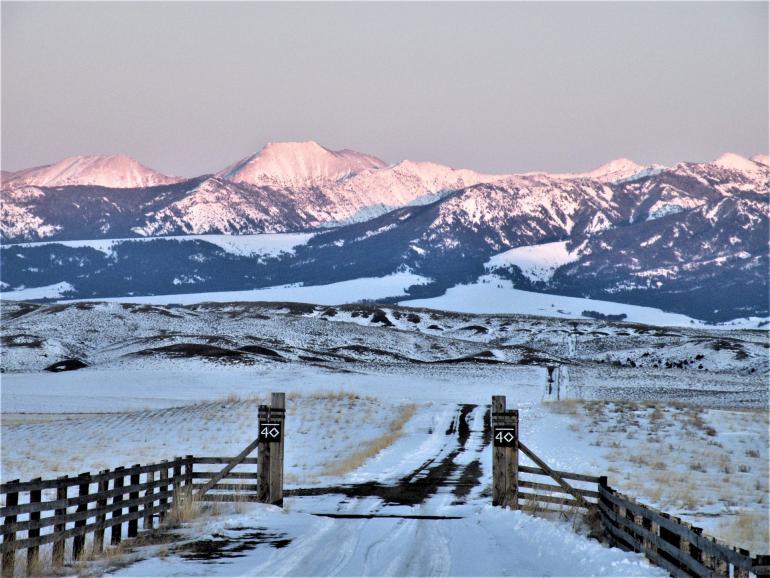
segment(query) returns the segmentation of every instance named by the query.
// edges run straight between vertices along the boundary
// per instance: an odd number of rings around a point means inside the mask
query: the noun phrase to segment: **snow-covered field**
[[[204,294],[198,293],[112,298],[102,300],[110,302],[160,304],[192,304],[199,303],[203,300],[211,302],[254,301],[273,301],[280,302],[289,301],[328,304],[351,303],[366,299],[378,299],[404,296],[407,288],[413,285],[422,285],[428,283],[430,279],[407,272],[399,272],[384,277],[374,278],[362,278],[325,285],[306,286],[299,284],[240,291],[212,292]],[[64,283],[53,286],[1,293],[2,299],[11,300],[50,298],[56,299],[70,287],[60,287],[69,284]],[[63,303],[83,300],[62,300]]]
[[[240,235],[225,235],[219,234],[152,237],[139,237],[131,238],[49,241],[9,244],[5,246],[36,247],[56,244],[74,248],[89,247],[102,252],[108,255],[112,254],[115,246],[127,242],[138,242],[159,240],[200,241],[214,244],[229,253],[246,256],[277,256],[283,253],[292,253],[296,247],[307,243],[315,235],[312,233],[276,233],[272,234]]]
[[[475,283],[458,285],[447,290],[444,295],[433,298],[401,301],[402,305],[478,314],[524,314],[571,318],[581,317],[583,311],[594,311],[606,315],[626,314],[627,321],[664,326],[682,326],[736,328],[768,328],[767,320],[755,317],[733,320],[717,326],[708,324],[681,314],[667,312],[655,308],[591,299],[532,292],[516,289],[511,281],[492,274],[482,275]],[[537,254],[537,259],[533,259],[533,254],[522,249],[513,249],[516,257],[509,257],[506,253],[499,255],[501,264],[521,264],[526,274],[534,278],[547,276],[552,267]],[[563,258],[562,254],[553,258]]]
[[[486,269],[505,268],[515,265],[520,268],[525,276],[534,281],[548,281],[558,267],[577,260],[580,255],[571,253],[567,249],[567,241],[562,241],[535,245],[518,247],[496,255],[485,264]]]
[[[504,394],[521,415],[521,439],[554,468],[608,476],[611,486],[706,528],[707,532],[760,554],[767,521],[767,331],[650,327],[636,324],[505,315],[477,315],[366,305],[335,307],[275,303],[212,303],[181,307],[109,303],[39,305],[4,302],[2,309],[2,479],[48,477],[188,455],[233,455],[255,437],[257,405],[273,391],[287,391],[286,488],[292,492],[283,510],[259,505],[222,506],[174,531],[172,543],[146,546],[126,554],[111,572],[136,576],[187,575],[666,575],[637,555],[611,549],[590,538],[576,521],[491,508],[489,494],[491,455],[484,417],[492,394]],[[341,489],[308,496],[301,489],[346,485],[371,489],[370,481],[396,489],[346,495]],[[64,358],[81,358],[89,367],[57,374],[41,370]],[[547,392],[544,363],[557,363],[557,392]],[[370,518],[329,518],[317,514],[374,515]],[[403,480],[432,479],[436,484],[404,485]],[[403,515],[447,517],[451,519],[414,519]],[[206,559],[201,550],[217,551]]]

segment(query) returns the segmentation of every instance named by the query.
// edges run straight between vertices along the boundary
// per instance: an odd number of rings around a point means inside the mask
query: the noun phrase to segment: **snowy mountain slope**
[[[3,179],[3,187],[35,186],[40,187],[57,187],[81,185],[88,185],[112,188],[135,188],[150,187],[175,183],[185,179],[177,177],[171,177],[151,169],[124,155],[94,155],[70,157],[53,164],[14,172]]]
[[[577,364],[584,372],[600,374],[609,367],[607,359],[621,362],[610,367],[638,384],[655,383],[662,387],[719,391],[720,395],[754,404],[767,403],[767,391],[763,378],[768,369],[767,332],[735,329],[729,331],[692,327],[662,328],[633,323],[511,315],[457,313],[393,306],[353,305],[334,307],[285,303],[206,303],[180,307],[111,303],[84,303],[45,305],[3,302],[0,365],[6,373],[38,371],[59,360],[74,356],[91,365],[90,371],[111,368],[145,368],[186,359],[233,367],[269,366],[312,361],[328,368],[398,367],[417,364],[427,371],[442,364],[453,366],[510,368],[553,360]]]
[[[613,183],[632,178],[637,175],[649,173],[661,167],[658,165],[651,165],[647,166],[638,164],[633,161],[626,158],[619,158],[608,162],[599,167],[594,170],[580,173],[565,173],[554,175],[560,178],[567,179],[589,179],[598,181],[604,183]]]
[[[258,152],[243,159],[221,171],[217,176],[230,181],[258,186],[268,186],[278,188],[301,188],[335,183],[365,170],[383,168],[387,164],[375,157],[350,150],[331,151],[313,141],[298,142],[269,143]]]
[[[766,296],[767,276],[762,274],[767,252],[767,166],[735,155],[724,155],[714,163],[682,163],[670,168],[645,169],[633,176],[605,182],[588,177],[568,178],[538,173],[500,177],[423,163],[405,162],[382,168],[369,168],[322,186],[291,188],[261,187],[209,176],[152,188],[114,189],[95,187],[23,187],[3,192],[4,237],[2,282],[8,291],[71,284],[73,298],[179,294],[179,279],[184,280],[184,292],[241,291],[292,284],[325,285],[368,278],[383,278],[405,270],[434,281],[428,285],[414,285],[407,294],[413,298],[437,297],[454,285],[472,283],[486,272],[485,265],[493,256],[512,249],[559,242],[582,258],[553,270],[550,279],[534,279],[514,263],[499,274],[520,289],[607,300],[654,307],[713,322],[768,315]],[[215,234],[246,234],[316,230],[337,223],[349,224],[320,233],[293,254],[256,263],[223,252],[202,240],[142,245],[116,244],[112,259],[81,248],[56,246],[11,248],[6,241],[84,238],[88,239]],[[315,160],[333,156],[331,164],[289,163],[290,175],[323,179],[340,162],[347,172],[351,165],[321,148]],[[713,291],[714,287],[735,288],[735,292]]]

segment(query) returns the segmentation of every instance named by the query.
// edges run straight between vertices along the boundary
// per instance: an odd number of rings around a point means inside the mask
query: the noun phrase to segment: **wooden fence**
[[[598,503],[599,492],[589,488],[580,487],[575,484],[570,484],[573,491],[580,495],[583,501],[578,501],[573,494],[561,486],[551,483],[544,483],[520,476],[524,474],[552,478],[552,474],[538,467],[519,465],[518,496],[518,508],[525,508],[533,505],[542,505],[546,507],[552,504],[564,507],[586,510]],[[565,480],[580,482],[594,486],[599,483],[600,477],[557,470],[549,470]],[[523,488],[530,491],[522,491]]]
[[[40,548],[51,543],[51,561],[54,568],[64,564],[66,545],[71,538],[71,559],[78,559],[86,554],[86,536],[92,533],[91,548],[94,554],[102,553],[106,530],[110,531],[110,544],[117,545],[122,539],[124,527],[128,538],[137,536],[140,529],[152,528],[155,520],[162,520],[180,498],[183,489],[192,484],[193,456],[188,456],[145,466],[137,465],[101,471],[97,474],[85,473],[75,477],[66,476],[45,480],[39,478],[28,482],[11,481],[0,485],[0,494],[5,495],[5,505],[0,510],[4,522],[2,526],[3,542],[1,546],[3,576],[13,575],[18,550],[26,550],[27,571],[33,574],[40,566]]]
[[[41,547],[50,545],[50,561],[54,568],[62,566],[66,560],[76,560],[88,554],[97,555],[103,551],[106,533],[109,529],[109,545],[119,545],[124,537],[135,538],[140,531],[156,527],[181,500],[191,498],[195,491],[196,498],[205,501],[256,501],[258,485],[257,458],[242,458],[237,465],[250,467],[248,471],[229,471],[204,494],[198,495],[201,488],[221,473],[201,466],[233,463],[236,458],[185,456],[154,464],[123,467],[71,477],[67,476],[47,480],[37,479],[26,482],[12,481],[0,485],[0,492],[5,498],[5,506],[0,508],[2,519],[2,575],[13,575],[19,551],[26,550],[26,570],[34,575],[41,566]],[[87,534],[93,537],[86,549]]]
[[[2,576],[14,575],[18,553],[26,549],[26,570],[28,574],[38,574],[40,567],[41,547],[50,545],[51,566],[60,568],[66,559],[77,560],[89,554],[98,555],[103,551],[106,530],[110,530],[110,545],[121,544],[124,528],[126,537],[135,538],[141,530],[150,530],[175,507],[181,507],[184,501],[258,501],[282,505],[285,408],[285,393],[271,393],[271,406],[259,405],[259,436],[234,457],[195,457],[191,455],[149,465],[136,465],[101,471],[97,474],[83,473],[75,477],[66,476],[47,480],[37,479],[26,482],[14,480],[0,485],[0,493],[4,498],[4,506],[0,508],[2,542],[0,546]],[[196,466],[225,464],[218,472]],[[85,544],[88,534],[93,535],[88,551]],[[258,447],[258,458],[248,457]]]
[[[747,550],[731,546],[704,534],[702,530],[678,518],[644,505],[610,488],[605,476],[593,476],[552,469],[519,439],[518,414],[517,410],[506,410],[505,396],[492,396],[493,473],[493,504],[521,508],[551,509],[555,506],[561,509],[565,507],[597,512],[602,525],[613,544],[644,554],[653,563],[663,568],[676,578],[746,578],[753,574],[758,577],[770,577],[770,556],[751,556]],[[521,465],[518,458],[519,450],[537,466]],[[550,478],[551,484],[533,480],[527,476],[538,476]],[[500,432],[510,432],[513,439],[505,439]],[[579,487],[567,480],[596,488]],[[498,476],[507,483],[496,483]]]
[[[745,578],[752,574],[761,577],[770,576],[770,556],[751,556],[747,550],[731,546],[704,534],[702,528],[696,527],[678,518],[642,504],[618,492],[607,485],[606,477],[600,481],[598,508],[603,526],[612,538],[615,544],[644,554],[653,563],[665,569],[676,578],[709,577],[722,577]]]

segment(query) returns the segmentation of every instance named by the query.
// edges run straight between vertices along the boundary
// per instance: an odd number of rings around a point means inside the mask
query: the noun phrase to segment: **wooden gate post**
[[[262,430],[263,424],[269,423],[270,407],[266,405],[260,405],[258,409],[258,455],[257,474],[258,480],[257,497],[257,501],[263,503],[269,503],[270,491],[270,445],[262,434]]]
[[[260,405],[258,410],[259,426],[258,449],[258,489],[257,500],[260,502],[283,506],[283,475],[285,408],[285,393],[272,393],[271,398],[271,406]]]
[[[285,393],[271,393],[271,421],[280,424],[280,435],[277,441],[271,442],[273,446],[270,456],[270,492],[269,503],[283,507],[283,481],[284,459],[285,411]]]
[[[518,479],[518,410],[505,411],[506,401],[505,396],[493,396],[492,401],[493,473],[493,505],[517,509]]]

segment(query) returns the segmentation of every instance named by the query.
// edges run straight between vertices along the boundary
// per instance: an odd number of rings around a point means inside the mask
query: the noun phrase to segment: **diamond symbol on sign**
[[[506,442],[511,442],[513,439],[513,435],[509,432],[507,432],[503,437]]]
[[[273,427],[269,432],[272,438],[273,437],[277,437],[279,433],[280,432],[276,429],[278,428]]]

